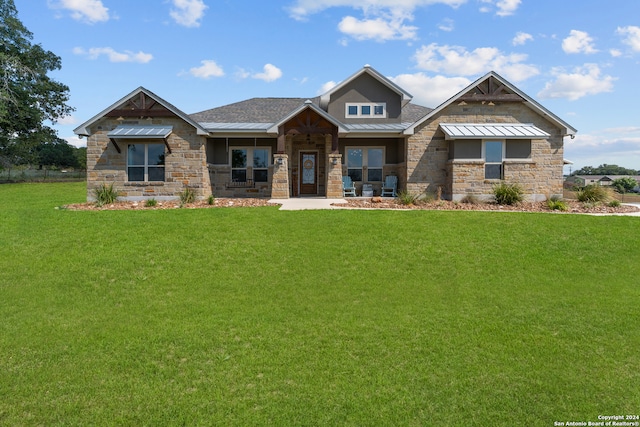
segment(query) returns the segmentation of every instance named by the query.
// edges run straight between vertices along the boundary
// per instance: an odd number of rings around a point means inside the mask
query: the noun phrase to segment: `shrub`
[[[608,204],[609,207],[617,207],[621,206],[621,202],[616,199],[612,199]]]
[[[568,207],[567,203],[560,199],[555,197],[553,197],[548,200],[547,201],[547,206],[552,210],[567,211]]]
[[[147,207],[155,207],[157,205],[157,201],[153,198],[146,200],[145,205]]]
[[[94,193],[96,200],[96,205],[100,207],[106,204],[110,204],[115,202],[119,196],[118,192],[113,188],[114,184],[112,183],[108,186],[103,183],[98,187],[94,189]]]
[[[592,184],[584,187],[576,192],[576,198],[581,202],[587,202],[594,203],[603,202],[611,199],[611,193],[610,189],[603,187],[599,185]]]
[[[503,205],[512,205],[522,201],[523,199],[523,189],[519,184],[515,183],[507,183],[503,181],[499,184],[495,184],[493,188],[493,192],[496,202],[497,203]]]
[[[612,185],[616,190],[617,192],[622,194],[633,191],[635,187],[638,187],[638,182],[634,178],[630,177],[622,177],[612,181]]]
[[[180,193],[180,199],[181,205],[192,203],[195,199],[195,193],[193,189],[186,187],[182,193]]]
[[[210,195],[207,200],[207,202],[209,205],[213,205],[215,202],[215,197],[212,195]]]
[[[401,204],[406,205],[412,205],[416,203],[418,196],[406,190],[405,190],[398,192],[398,198]]]

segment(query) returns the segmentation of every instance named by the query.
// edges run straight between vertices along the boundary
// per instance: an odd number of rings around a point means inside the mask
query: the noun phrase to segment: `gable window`
[[[383,168],[384,150],[382,147],[359,147],[357,148],[347,148],[347,174],[353,181],[370,182],[382,182]]]
[[[269,156],[269,148],[259,148],[253,147],[251,148],[235,148],[231,150],[231,177],[233,182],[245,182],[249,181],[258,182],[267,182],[268,178]]]
[[[134,181],[144,182],[165,181],[165,146],[161,143],[145,143],[143,144],[129,144],[127,152],[127,178],[130,182]]]
[[[346,103],[346,118],[368,118],[372,117],[377,118],[386,118],[386,103]]]
[[[485,141],[484,144],[485,174],[485,179],[493,179],[498,180],[503,178],[503,169],[504,147],[505,145],[503,141]]]

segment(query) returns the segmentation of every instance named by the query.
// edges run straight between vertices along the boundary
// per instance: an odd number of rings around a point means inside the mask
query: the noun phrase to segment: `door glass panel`
[[[268,150],[264,149],[254,149],[253,152],[254,157],[253,160],[253,164],[254,168],[267,168],[268,166]]]
[[[233,149],[232,152],[232,157],[231,161],[232,165],[232,168],[246,168],[247,166],[247,150],[245,149]]]
[[[315,154],[302,154],[302,184],[315,184]]]
[[[383,149],[379,148],[369,148],[368,151],[368,155],[367,164],[369,168],[381,168],[383,165]]]

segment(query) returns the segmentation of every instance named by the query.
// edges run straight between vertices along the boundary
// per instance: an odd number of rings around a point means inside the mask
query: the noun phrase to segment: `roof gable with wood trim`
[[[133,119],[131,118],[141,119],[163,117],[177,117],[194,127],[199,135],[207,135],[208,133],[202,126],[193,120],[186,114],[165,100],[143,87],[139,87],[90,119],[73,130],[78,136],[89,136],[91,127],[99,120],[106,117],[112,118]]]
[[[563,130],[564,135],[574,136],[577,130],[516,87],[495,72],[491,71],[462,90],[406,129],[405,134],[410,135],[414,133],[416,128],[428,120],[436,116],[446,108],[455,102],[521,102]]]

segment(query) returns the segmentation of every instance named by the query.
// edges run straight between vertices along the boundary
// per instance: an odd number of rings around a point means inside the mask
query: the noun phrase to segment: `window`
[[[268,182],[269,148],[235,148],[231,150],[231,165],[232,169],[231,176],[233,182],[247,182],[247,180],[252,180],[255,182]]]
[[[377,118],[386,118],[386,103],[347,103],[346,106],[346,118],[368,118],[372,117]]]
[[[157,144],[149,143],[147,144],[129,144],[127,154],[127,171],[128,181],[137,181],[144,182],[165,181],[165,148],[164,144]]]
[[[502,179],[503,175],[503,171],[504,145],[503,141],[485,141],[484,146],[485,170],[485,179]]]
[[[380,147],[363,147],[361,148],[347,148],[347,174],[353,181],[380,182],[382,181],[384,158],[384,149]]]

